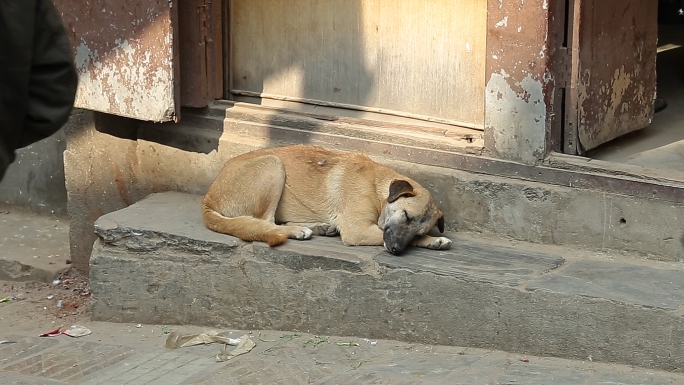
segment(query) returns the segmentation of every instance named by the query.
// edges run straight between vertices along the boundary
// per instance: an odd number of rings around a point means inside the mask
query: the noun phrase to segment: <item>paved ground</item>
[[[199,328],[142,325],[83,322],[94,334],[76,339],[65,336],[40,338],[37,327],[21,327],[17,330],[3,329],[2,338],[18,342],[0,345],[0,372],[4,383],[29,384],[332,384],[671,384],[684,383],[684,375],[650,371],[625,366],[533,357],[479,349],[408,344],[394,341],[366,341],[362,339],[338,337],[318,337],[305,333],[269,331],[252,331],[251,338],[258,345],[251,352],[224,363],[215,363],[215,356],[222,347],[216,344],[178,349],[167,349],[163,347],[168,331],[199,332]],[[53,328],[55,324],[47,322],[42,331]],[[237,338],[244,332],[234,331],[231,335]]]
[[[373,341],[356,338],[312,335],[301,331],[232,331],[231,336],[237,338],[247,333],[256,344],[255,350],[226,362],[216,363],[215,356],[223,346],[216,344],[168,350],[164,345],[170,332],[191,333],[204,332],[204,328],[178,326],[123,324],[89,321],[86,310],[89,299],[87,279],[73,272],[59,275],[59,284],[30,282],[0,281],[0,297],[13,299],[0,304],[0,339],[14,343],[0,343],[0,382],[6,384],[344,384],[684,384],[684,375],[643,369],[621,365],[609,365],[592,362],[590,357],[583,361],[544,358],[481,349],[411,344],[385,340]],[[35,262],[34,254],[50,255],[50,247],[43,248],[45,229],[65,229],[64,220],[33,216],[13,210],[4,214],[0,223],[0,240],[7,242],[19,237],[25,241],[15,243],[13,254],[25,261]],[[92,335],[74,339],[63,334],[57,337],[37,337],[42,333],[60,326],[68,327],[75,324],[83,325],[92,330]],[[67,236],[66,231],[50,231],[52,241],[61,255]],[[42,269],[37,262],[31,269]]]

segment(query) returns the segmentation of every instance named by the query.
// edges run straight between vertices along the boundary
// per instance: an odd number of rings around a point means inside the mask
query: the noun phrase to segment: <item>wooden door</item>
[[[569,102],[575,105],[569,106],[574,115],[570,119],[571,125],[577,128],[569,134],[578,140],[566,136],[565,141],[573,146],[563,146],[566,153],[582,153],[629,132],[643,128],[651,122],[656,88],[657,16],[658,2],[653,0],[574,0],[573,46],[573,89],[576,94]]]
[[[230,0],[230,94],[234,100],[301,109],[302,104],[397,116],[481,130],[484,125],[485,53],[487,4],[486,0],[436,0],[424,1],[402,0]],[[354,117],[369,117],[360,113]]]

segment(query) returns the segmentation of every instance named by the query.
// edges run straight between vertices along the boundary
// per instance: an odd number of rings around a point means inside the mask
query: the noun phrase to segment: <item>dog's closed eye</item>
[[[412,220],[412,218],[410,218],[406,210],[403,210],[403,211],[405,218],[407,224],[411,222]]]

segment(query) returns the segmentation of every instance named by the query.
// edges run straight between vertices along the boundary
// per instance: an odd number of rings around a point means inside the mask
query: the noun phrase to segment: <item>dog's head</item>
[[[415,237],[426,235],[436,224],[440,232],[444,232],[444,216],[435,203],[430,193],[416,182],[404,180],[393,180],[389,187],[389,194],[377,224],[384,231],[383,238],[385,248],[393,254],[400,255]]]

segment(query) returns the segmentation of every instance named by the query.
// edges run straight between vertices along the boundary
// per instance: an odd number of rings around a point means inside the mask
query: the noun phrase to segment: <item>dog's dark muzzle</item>
[[[400,231],[394,230],[390,228],[385,228],[383,235],[383,239],[385,247],[388,251],[394,255],[401,255],[405,249],[412,239],[413,235],[405,231]]]

